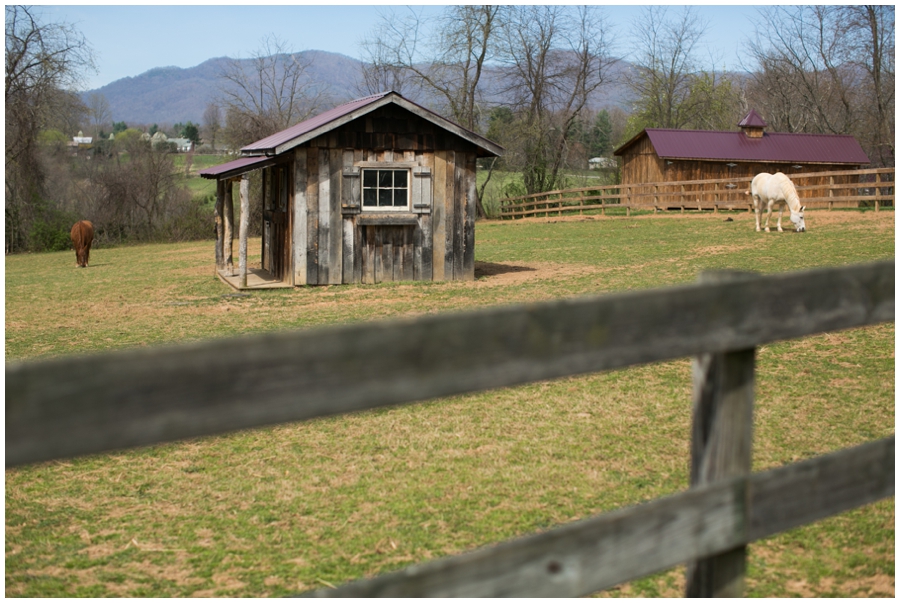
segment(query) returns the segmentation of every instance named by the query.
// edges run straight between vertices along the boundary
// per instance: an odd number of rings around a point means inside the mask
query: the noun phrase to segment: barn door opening
[[[265,194],[265,205],[263,215],[263,268],[270,272],[275,279],[283,281],[291,276],[290,254],[290,186],[291,169],[285,165],[270,167]]]

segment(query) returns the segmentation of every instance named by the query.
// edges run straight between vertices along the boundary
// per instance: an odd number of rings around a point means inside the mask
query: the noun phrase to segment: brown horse
[[[90,250],[94,234],[92,223],[89,221],[83,220],[76,223],[72,228],[70,234],[76,253],[76,259],[78,267],[87,267],[89,258]]]

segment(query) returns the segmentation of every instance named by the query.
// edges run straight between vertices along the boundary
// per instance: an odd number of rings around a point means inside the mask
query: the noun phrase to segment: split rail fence
[[[285,422],[296,421],[682,357],[694,356],[694,389],[690,488],[680,493],[488,547],[314,593],[321,596],[581,596],[687,562],[687,595],[741,595],[748,543],[894,494],[894,436],[756,474],[750,473],[756,347],[766,343],[894,320],[894,261],[765,276],[730,272],[703,274],[699,282],[675,287],[386,322],[269,334],[24,363],[6,363],[6,467]]]
[[[500,200],[500,219],[510,219],[592,212],[604,213],[609,209],[625,209],[627,216],[633,210],[665,211],[670,210],[742,210],[753,211],[752,199],[747,195],[752,177],[729,179],[716,179],[586,187],[558,190]],[[806,209],[823,208],[827,209],[872,206],[877,211],[884,206],[894,206],[894,168],[874,169],[790,174]]]

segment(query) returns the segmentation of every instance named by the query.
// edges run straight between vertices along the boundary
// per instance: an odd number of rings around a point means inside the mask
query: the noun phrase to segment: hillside
[[[100,93],[108,99],[113,121],[123,121],[129,124],[157,124],[187,122],[202,123],[203,110],[219,93],[224,83],[221,76],[225,67],[232,59],[221,57],[210,59],[192,68],[158,67],[139,75],[118,80],[98,89],[87,91],[82,95],[86,99],[91,93]],[[362,62],[340,54],[311,50],[299,53],[311,62],[310,72],[314,85],[327,91],[333,105],[365,95],[361,84]],[[626,92],[623,86],[611,83],[595,100],[594,108],[617,105],[623,106]],[[496,102],[504,101],[496,92],[500,87],[496,69],[487,71],[485,81],[486,95]],[[432,99],[418,98],[404,90],[404,95],[415,101],[429,106]],[[613,78],[629,65],[621,61],[611,74]],[[496,82],[492,94],[491,81]]]
[[[155,68],[137,76],[124,78],[97,89],[84,92],[84,98],[93,93],[101,93],[108,100],[113,120],[132,124],[173,123],[190,121],[201,124],[203,113],[209,103],[216,97],[224,83],[221,76],[225,67],[231,59],[224,57],[210,59],[192,68],[166,67]],[[327,87],[332,98],[339,102],[360,96],[356,87],[359,77],[361,65],[359,61],[339,54],[316,51],[305,51],[300,54],[311,61],[310,75],[317,85]]]

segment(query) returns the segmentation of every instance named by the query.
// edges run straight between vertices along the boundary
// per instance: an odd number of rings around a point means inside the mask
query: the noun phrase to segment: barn
[[[217,180],[216,222],[217,228],[216,269],[221,278],[238,289],[414,280],[425,281],[474,280],[476,188],[476,159],[502,155],[502,147],[406,99],[394,91],[356,99],[242,148],[239,159],[200,171],[201,177]],[[248,268],[246,258],[249,217],[250,172],[262,170],[262,268]],[[233,263],[234,185],[240,183],[239,265],[236,271]]]
[[[790,176],[797,173],[824,172],[857,169],[871,163],[854,136],[766,132],[767,124],[756,111],[752,110],[738,124],[740,131],[715,131],[660,129],[645,129],[615,150],[614,154],[622,159],[622,184],[634,184],[750,177],[761,172],[782,172]]]

